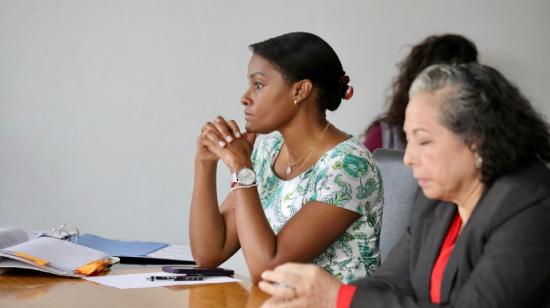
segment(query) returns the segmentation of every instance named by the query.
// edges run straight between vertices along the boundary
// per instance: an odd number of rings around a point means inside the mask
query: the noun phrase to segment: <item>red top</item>
[[[451,254],[462,225],[462,220],[457,212],[450,226],[441,248],[440,253],[433,267],[431,276],[430,293],[431,302],[435,304],[440,304],[441,290],[441,284],[445,267]],[[339,289],[337,301],[337,308],[349,308],[356,290],[356,286],[352,285],[342,285]]]
[[[372,153],[375,149],[380,148],[383,146],[382,141],[382,130],[380,124],[377,124],[371,128],[368,132],[365,137],[364,144],[367,149]]]
[[[346,308],[350,307],[351,303],[357,287],[354,285],[342,285],[339,289],[336,308]]]
[[[431,278],[430,291],[430,296],[432,303],[436,304],[440,304],[441,300],[441,285],[443,277],[444,271],[455,244],[457,238],[461,229],[462,221],[458,213],[457,213],[454,218],[450,226],[441,248],[439,255],[436,261],[432,270]]]

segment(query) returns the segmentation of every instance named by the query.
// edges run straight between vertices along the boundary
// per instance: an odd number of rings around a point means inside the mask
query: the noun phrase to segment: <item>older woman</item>
[[[287,264],[263,273],[260,288],[275,296],[264,305],[268,307],[499,307],[538,307],[550,304],[550,170],[542,163],[550,161],[550,137],[549,126],[519,91],[496,70],[479,64],[468,64],[459,66],[439,65],[429,67],[419,75],[411,87],[404,128],[408,142],[403,162],[411,167],[424,195],[417,199],[408,230],[381,267],[373,276],[344,285],[312,265]]]

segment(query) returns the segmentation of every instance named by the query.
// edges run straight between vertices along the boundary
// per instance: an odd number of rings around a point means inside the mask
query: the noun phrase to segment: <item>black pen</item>
[[[151,276],[146,278],[146,280],[153,281],[198,281],[203,280],[203,275],[201,274],[187,274],[189,275],[169,276]]]

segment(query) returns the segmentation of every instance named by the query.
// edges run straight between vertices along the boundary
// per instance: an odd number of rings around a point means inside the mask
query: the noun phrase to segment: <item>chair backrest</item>
[[[384,200],[380,238],[380,250],[382,263],[385,260],[391,249],[398,241],[402,236],[408,225],[412,206],[417,194],[420,190],[418,185],[412,174],[412,170],[403,164],[403,159],[404,151],[379,148],[373,152],[373,157],[377,161],[381,173],[384,191]]]

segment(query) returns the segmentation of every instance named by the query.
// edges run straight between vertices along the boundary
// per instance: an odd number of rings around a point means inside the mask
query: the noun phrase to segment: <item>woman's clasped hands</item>
[[[202,162],[214,162],[221,160],[233,171],[250,164],[250,159],[256,135],[255,133],[245,132],[241,132],[239,127],[234,120],[226,121],[222,116],[218,116],[213,121],[205,123],[202,128],[198,141],[197,159]]]

